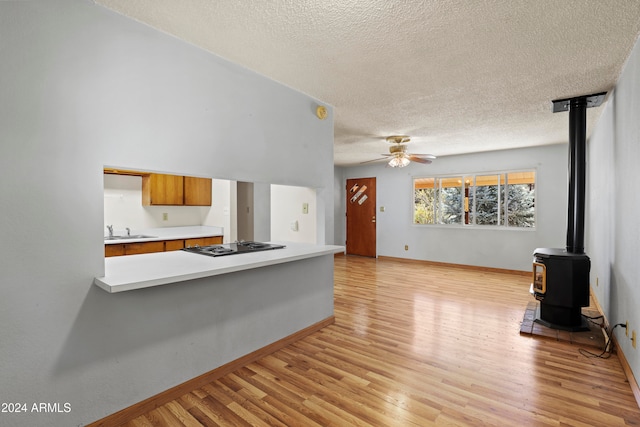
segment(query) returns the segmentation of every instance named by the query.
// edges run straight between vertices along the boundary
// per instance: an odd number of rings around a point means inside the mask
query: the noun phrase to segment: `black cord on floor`
[[[604,347],[603,351],[599,354],[593,353],[589,351],[583,349],[579,349],[579,352],[583,355],[587,357],[608,359],[610,357],[612,349],[610,348],[611,344],[612,335],[615,328],[619,326],[626,328],[626,324],[620,323],[610,328],[607,334],[607,340]],[[604,321],[603,315],[593,318],[586,316],[585,317],[591,322],[599,326],[603,329],[605,329],[604,323],[600,324],[592,321],[596,319],[603,318],[603,323]]]

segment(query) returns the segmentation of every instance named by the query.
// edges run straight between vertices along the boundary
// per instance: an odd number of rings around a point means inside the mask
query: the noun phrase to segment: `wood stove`
[[[581,307],[589,306],[589,284],[590,258],[584,254],[576,254],[568,252],[564,249],[552,248],[539,248],[534,251],[534,279],[532,291],[536,299],[540,301],[539,311],[535,321],[551,328],[575,331],[589,329],[581,314]]]
[[[586,165],[586,109],[601,105],[607,93],[597,94],[553,101],[553,112],[569,111],[569,168],[568,215],[566,248],[536,248],[533,255],[533,280],[530,291],[540,303],[535,322],[539,323],[551,328],[571,331],[588,330],[588,326],[581,313],[581,308],[589,305],[589,283],[590,259],[584,252],[585,169]]]

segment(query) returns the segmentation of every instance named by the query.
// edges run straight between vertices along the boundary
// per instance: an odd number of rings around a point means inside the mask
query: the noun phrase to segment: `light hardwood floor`
[[[616,354],[608,359],[587,358],[579,353],[579,346],[544,338],[520,335],[519,330],[527,303],[532,300],[528,292],[530,279],[521,275],[454,268],[388,258],[374,259],[338,255],[335,259],[335,323],[295,343],[126,423],[126,427],[153,426],[394,426],[612,426],[640,425],[640,412]]]

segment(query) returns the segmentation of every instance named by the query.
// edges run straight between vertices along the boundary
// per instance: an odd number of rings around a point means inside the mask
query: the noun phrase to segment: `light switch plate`
[[[307,203],[303,203],[302,208],[302,213],[304,214],[308,214],[309,210],[309,204]]]

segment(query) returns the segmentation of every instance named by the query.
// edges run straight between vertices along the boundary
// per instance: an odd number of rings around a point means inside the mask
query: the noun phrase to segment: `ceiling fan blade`
[[[432,160],[436,159],[436,156],[429,154],[410,153],[407,153],[407,154],[418,157]]]
[[[408,155],[409,160],[419,163],[426,164],[431,164],[432,162],[432,160],[428,158],[421,157],[414,155]]]

